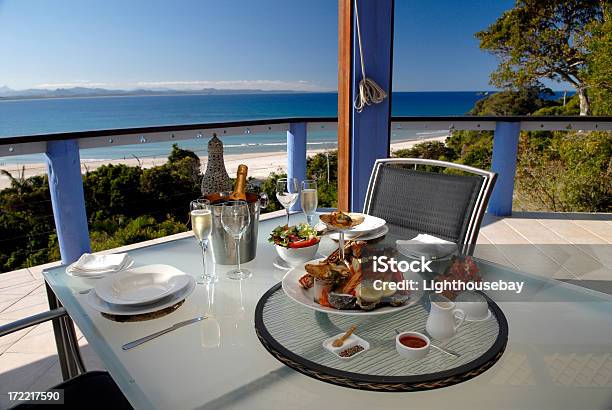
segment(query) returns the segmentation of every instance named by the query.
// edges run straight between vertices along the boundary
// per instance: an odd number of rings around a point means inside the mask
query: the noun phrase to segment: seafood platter
[[[317,311],[342,315],[375,315],[391,313],[404,309],[417,303],[423,294],[422,290],[396,290],[375,288],[374,282],[378,280],[385,282],[400,282],[411,279],[419,282],[423,279],[418,273],[410,272],[403,273],[398,271],[382,273],[374,272],[372,268],[366,242],[354,239],[344,242],[343,247],[336,250],[324,259],[318,259],[307,262],[288,271],[282,281],[282,287],[285,293],[297,303]],[[345,221],[349,227],[350,222]]]

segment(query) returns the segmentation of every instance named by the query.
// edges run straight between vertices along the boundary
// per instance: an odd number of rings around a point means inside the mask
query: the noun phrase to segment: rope
[[[362,46],[358,8],[357,4],[357,0],[355,0],[355,10],[356,18],[357,34],[360,58],[361,66],[362,78],[359,84],[359,92],[354,102],[354,107],[356,111],[360,113],[367,105],[377,104],[382,102],[387,97],[387,93],[374,81],[366,77]]]

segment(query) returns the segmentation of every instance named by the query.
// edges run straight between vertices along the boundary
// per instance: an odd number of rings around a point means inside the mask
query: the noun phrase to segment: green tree
[[[507,90],[491,94],[477,102],[469,114],[478,116],[495,115],[513,116],[518,115],[528,115],[539,110],[549,109],[553,107],[560,106],[560,102],[546,99],[542,96],[550,95],[551,91],[534,86],[520,88],[516,90]],[[483,169],[489,169],[491,165],[493,142],[493,131],[455,131],[446,141],[446,146],[455,152],[457,162]]]
[[[491,74],[491,84],[504,88],[514,88],[537,84],[544,78],[556,81],[566,81],[576,89],[580,99],[580,115],[589,115],[589,98],[587,93],[586,66],[588,59],[588,53],[585,42],[589,35],[589,30],[594,22],[603,20],[601,0],[516,0],[515,7],[507,11],[485,30],[476,33],[481,49],[487,50],[497,56],[500,60],[497,70]]]
[[[519,147],[515,193],[517,209],[586,212],[610,212],[612,208],[612,134],[603,132],[594,132],[588,133],[555,131],[555,132],[528,133],[521,136]]]
[[[83,178],[84,195],[89,216],[90,223],[107,219],[114,215],[124,215],[130,217],[136,217],[149,210],[142,208],[147,206],[146,198],[138,188],[140,184],[141,177],[143,172],[141,168],[122,164],[116,165],[109,164],[100,167],[93,171],[87,172]]]
[[[318,207],[337,207],[337,151],[330,151],[332,152],[319,153],[307,158],[307,177],[317,181],[318,193]]]
[[[592,97],[593,115],[612,115],[612,6],[609,2],[604,5],[604,17],[603,21],[597,21],[592,24],[591,34],[587,41],[587,47],[590,52],[587,59],[588,70],[587,71],[587,79],[589,88],[589,92]]]
[[[260,192],[262,192],[266,194],[269,200],[268,205],[265,210],[265,212],[270,212],[278,210],[284,209],[282,205],[278,201],[276,197],[276,183],[278,179],[287,177],[287,173],[278,173],[272,172],[261,184],[259,187]]]

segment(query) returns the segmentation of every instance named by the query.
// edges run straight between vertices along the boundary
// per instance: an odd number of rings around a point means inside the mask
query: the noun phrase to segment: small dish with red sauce
[[[430,349],[430,341],[428,337],[421,333],[417,332],[401,332],[396,337],[396,349],[399,355],[405,358],[415,360],[421,359],[427,355]]]

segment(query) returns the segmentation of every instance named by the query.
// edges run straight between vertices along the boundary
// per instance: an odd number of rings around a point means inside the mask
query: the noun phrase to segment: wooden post
[[[79,145],[77,140],[47,141],[46,159],[51,199],[62,262],[66,265],[76,261],[83,253],[91,251],[89,237],[80,164]]]
[[[367,106],[359,113],[352,106],[352,131],[350,147],[351,151],[350,200],[350,207],[352,211],[362,212],[369,180],[375,160],[389,157],[391,108],[393,45],[394,0],[357,0],[357,11],[359,18],[363,57],[366,76],[376,82],[388,95],[386,99],[378,104]],[[353,88],[351,101],[355,101],[359,93],[359,83],[362,79],[362,73],[357,32],[357,28],[354,29],[352,60]]]
[[[306,179],[306,162],[307,158],[306,154],[307,150],[307,123],[291,123],[289,131],[287,131],[287,153],[288,157],[287,164],[287,174],[288,178],[296,177],[299,185],[302,181]],[[292,211],[298,211],[302,208],[298,200],[290,209]]]
[[[488,208],[488,212],[497,216],[508,216],[512,214],[512,203],[514,188],[514,182],[516,170],[517,154],[520,129],[520,122],[497,122],[494,134],[494,138],[491,170],[498,174],[497,180],[492,193]]]
[[[352,50],[353,28],[353,0],[338,0],[338,117],[338,185],[337,190],[338,194],[338,208],[345,211],[350,210],[350,205],[349,201],[350,195],[350,168],[351,164],[350,153],[350,140],[352,105]]]

